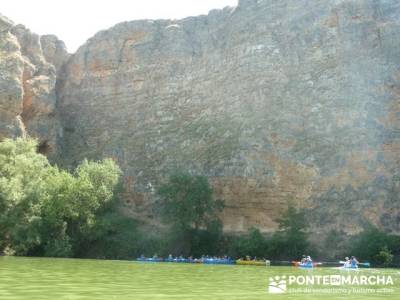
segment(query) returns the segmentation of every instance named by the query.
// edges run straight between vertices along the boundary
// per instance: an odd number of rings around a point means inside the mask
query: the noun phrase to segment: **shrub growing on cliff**
[[[161,186],[158,190],[158,195],[160,196],[159,207],[161,216],[164,222],[171,225],[173,231],[171,234],[175,239],[174,243],[177,247],[173,250],[187,254],[197,254],[199,248],[201,248],[206,244],[210,246],[218,241],[209,241],[210,235],[217,237],[220,235],[215,232],[216,228],[220,231],[221,226],[217,226],[220,222],[217,214],[223,210],[223,201],[213,199],[213,191],[206,177],[202,176],[193,176],[187,173],[181,172],[176,172],[169,177],[168,182]]]

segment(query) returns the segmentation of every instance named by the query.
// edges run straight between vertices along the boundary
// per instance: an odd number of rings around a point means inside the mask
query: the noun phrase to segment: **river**
[[[400,299],[400,269],[367,269],[351,272],[329,268],[317,268],[313,270],[302,270],[291,267],[273,267],[222,265],[208,265],[165,263],[144,263],[125,261],[68,259],[34,258],[12,257],[0,257],[0,299],[4,300],[27,299],[75,299],[202,299],[278,299],[282,300],[293,299],[321,299],[328,300],[343,299],[343,293],[350,293],[344,297],[348,299],[382,299],[389,300]],[[369,285],[349,285],[345,283],[339,286],[335,285],[303,285],[302,280],[331,279],[332,275],[342,277],[368,277]],[[394,284],[371,285],[378,276],[381,280],[390,278]],[[270,293],[275,288],[269,289],[269,284],[286,292],[278,295]]]

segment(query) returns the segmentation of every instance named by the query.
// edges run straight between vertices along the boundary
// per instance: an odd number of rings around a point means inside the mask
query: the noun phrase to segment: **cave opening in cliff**
[[[51,147],[48,142],[49,141],[45,140],[41,142],[40,142],[37,147],[37,152],[41,154],[46,155],[50,153],[51,151]]]

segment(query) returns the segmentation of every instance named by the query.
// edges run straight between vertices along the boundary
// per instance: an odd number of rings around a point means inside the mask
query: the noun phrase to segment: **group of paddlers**
[[[347,257],[344,258],[346,259],[342,262],[343,264],[343,268],[357,268],[359,263],[355,256],[351,256],[351,258]],[[300,265],[312,265],[313,263],[313,261],[311,257],[310,256],[302,255],[302,257],[300,261]]]

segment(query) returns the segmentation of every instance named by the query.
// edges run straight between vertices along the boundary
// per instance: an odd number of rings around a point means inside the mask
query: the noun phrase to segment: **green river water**
[[[143,263],[122,261],[64,259],[32,258],[0,257],[0,299],[125,299],[283,299],[322,299],[326,300],[337,299],[400,299],[400,269],[367,269],[351,272],[329,268],[317,268],[313,270],[302,270],[291,267],[268,267],[216,265],[207,265],[164,263]],[[309,286],[309,290],[301,291],[305,286],[287,284],[287,291],[283,294],[269,294],[268,289],[270,277],[283,276],[287,277],[292,275],[301,276],[321,275],[382,276],[391,277],[395,285],[379,286],[340,286],[340,293],[337,286]],[[333,292],[326,289],[336,288]]]

